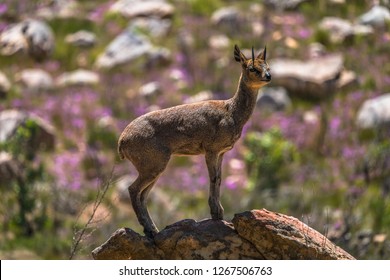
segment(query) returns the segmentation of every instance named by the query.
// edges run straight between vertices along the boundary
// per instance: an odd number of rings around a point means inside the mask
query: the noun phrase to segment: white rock
[[[380,27],[385,26],[386,22],[390,21],[390,12],[388,8],[383,6],[375,5],[367,12],[359,17],[359,22],[362,24],[370,25],[376,27]]]
[[[357,126],[364,129],[374,128],[383,125],[390,124],[390,92],[380,96],[372,99],[366,100],[361,107],[358,112],[357,117]]]
[[[43,18],[49,20],[56,18],[68,19],[71,18],[76,18],[80,16],[80,6],[78,2],[74,0],[51,0],[48,5],[44,6],[38,9],[37,14],[38,17]]]
[[[153,97],[161,93],[162,91],[161,86],[159,82],[150,82],[140,87],[139,92],[140,95],[147,98]]]
[[[343,69],[343,56],[340,54],[333,54],[305,61],[286,59],[276,59],[269,61],[274,84],[286,88],[288,92],[294,95],[310,98],[318,99],[325,98],[329,95],[331,95],[338,85],[338,80]]]
[[[109,11],[113,13],[119,13],[124,16],[128,18],[141,17],[156,17],[163,18],[172,17],[175,10],[174,6],[168,3],[164,0],[119,0],[111,6]]]
[[[56,80],[56,84],[59,86],[65,86],[84,85],[95,85],[99,83],[100,79],[99,74],[96,73],[92,71],[81,69],[79,69],[74,71],[61,74]]]
[[[115,38],[108,46],[105,50],[103,54],[100,55],[95,63],[96,67],[100,69],[109,69],[122,64],[128,63],[144,55],[149,53],[153,48],[153,47],[149,40],[144,36],[135,32],[130,28],[128,28]]]
[[[330,37],[330,41],[337,43],[343,42],[347,38],[349,38],[357,35],[361,36],[365,36],[369,35],[373,33],[373,29],[372,27],[359,24],[353,24],[347,20],[335,17],[324,17],[319,24],[319,28],[328,32]]]
[[[81,30],[75,33],[71,34],[70,34],[65,37],[65,42],[78,47],[85,47],[85,48],[94,46],[96,43],[96,35],[93,33],[85,30]]]
[[[44,22],[39,20],[27,19],[17,24],[11,25],[0,34],[0,53],[4,55],[12,55],[19,52],[28,53],[30,56],[39,61],[44,59],[51,54],[54,48],[54,35],[50,27]]]
[[[19,73],[15,76],[15,80],[19,81],[24,84],[27,88],[35,90],[45,89],[49,89],[53,88],[54,83],[52,78],[50,74],[45,71],[41,69],[25,69]]]
[[[284,110],[291,106],[291,100],[287,94],[287,90],[282,87],[267,87],[260,90],[257,102],[257,105],[261,108],[268,111],[279,111]]]

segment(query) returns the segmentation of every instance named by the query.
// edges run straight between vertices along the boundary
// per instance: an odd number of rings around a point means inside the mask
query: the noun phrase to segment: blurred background
[[[218,0],[40,0],[0,0],[0,259],[91,259],[90,252],[120,227],[128,227],[142,233],[131,206],[127,188],[138,175],[129,161],[120,161],[116,153],[117,140],[124,127],[136,117],[153,110],[201,100],[230,98],[236,90],[241,68],[233,59],[233,47],[236,43],[249,58],[251,46],[258,53],[265,45],[273,79],[271,84],[260,90],[257,107],[235,147],[225,155],[223,164],[222,201],[227,221],[245,210],[264,208],[296,217],[317,230],[358,259],[390,259],[390,22],[389,1],[299,0],[228,1]],[[208,195],[208,175],[203,156],[173,158],[149,196],[149,211],[160,229],[181,219],[190,218],[198,220],[209,218]]]

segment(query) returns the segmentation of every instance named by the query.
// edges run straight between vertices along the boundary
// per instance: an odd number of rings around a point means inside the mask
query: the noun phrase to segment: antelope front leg
[[[220,195],[221,173],[221,166],[222,162],[223,154],[207,153],[206,156],[206,162],[208,169],[210,181],[210,186],[209,197],[208,204],[209,202],[210,211],[212,219],[217,220],[222,220],[223,216],[224,210],[220,202]]]

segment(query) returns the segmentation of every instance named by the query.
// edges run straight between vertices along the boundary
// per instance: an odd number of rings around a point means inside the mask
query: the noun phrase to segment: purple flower
[[[8,7],[6,3],[0,3],[0,15],[4,14],[6,11],[7,13]]]

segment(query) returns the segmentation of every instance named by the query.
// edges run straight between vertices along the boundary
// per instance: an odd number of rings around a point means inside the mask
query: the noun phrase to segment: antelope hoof
[[[211,216],[213,220],[223,220],[224,209],[221,207],[216,210],[218,211],[211,211]]]
[[[157,235],[158,231],[159,230],[146,230],[145,228],[144,232],[145,236],[151,239],[155,239],[153,238]]]

